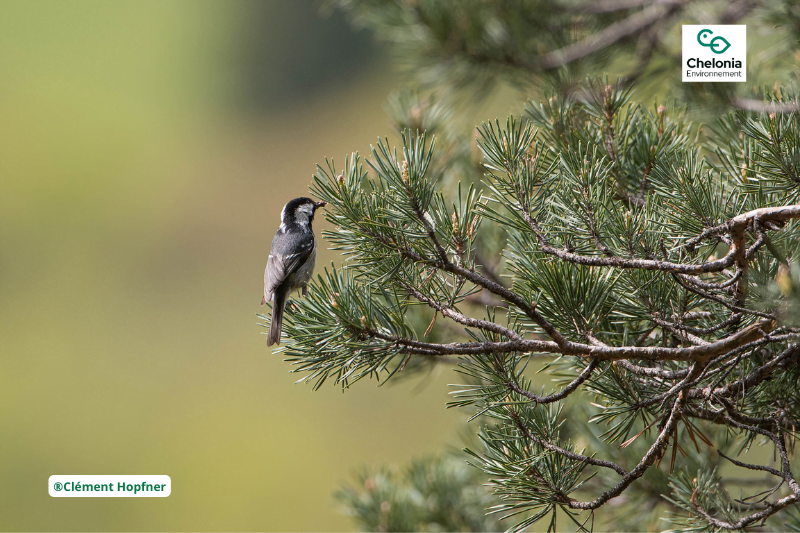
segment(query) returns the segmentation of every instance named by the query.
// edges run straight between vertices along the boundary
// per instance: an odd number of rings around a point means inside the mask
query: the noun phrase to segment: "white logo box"
[[[747,51],[746,38],[746,25],[682,25],[682,82],[746,82],[746,55]]]
[[[49,477],[48,486],[48,491],[51,497],[168,497],[171,493],[171,478],[166,475],[54,475]]]

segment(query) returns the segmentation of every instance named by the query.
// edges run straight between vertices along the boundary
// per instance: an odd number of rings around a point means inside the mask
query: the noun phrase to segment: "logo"
[[[682,30],[682,82],[746,82],[746,25],[683,25]]]
[[[48,491],[51,497],[168,497],[171,493],[171,478],[166,475],[54,475],[49,477],[48,486]]]
[[[704,43],[704,39],[709,35],[713,34],[713,31],[709,29],[704,29],[697,33],[697,40],[702,46],[709,47],[714,54],[722,54],[730,48],[731,44],[722,36],[716,36],[712,39]]]

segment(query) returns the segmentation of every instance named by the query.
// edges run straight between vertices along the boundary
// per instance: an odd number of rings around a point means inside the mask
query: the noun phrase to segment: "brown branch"
[[[753,10],[756,6],[755,2],[748,0],[741,0],[737,2],[735,1],[730,3],[728,7],[721,15],[717,24],[721,24],[723,25],[735,23]]]
[[[775,420],[775,426],[777,434],[774,442],[779,454],[781,461],[783,477],[796,497],[800,498],[800,487],[792,474],[784,437],[784,433],[778,420]]]
[[[417,341],[403,337],[387,334],[371,328],[365,327],[361,328],[353,328],[357,333],[362,334],[385,341],[391,345],[397,345],[405,347],[407,353],[427,355],[486,355],[496,353],[530,352],[551,353],[558,353],[558,347],[554,342],[548,341],[526,340],[519,340],[499,342],[479,342],[449,343],[445,344]]]
[[[685,329],[660,318],[657,316],[653,316],[653,321],[660,326],[670,331],[683,341],[695,345],[704,345],[709,343],[701,338],[696,336]]]
[[[378,241],[397,250],[401,255],[419,263],[423,263],[465,278],[474,284],[482,287],[503,298],[523,311],[552,338],[554,342],[535,340],[520,340],[497,343],[463,343],[406,345],[410,349],[426,354],[457,355],[469,355],[490,353],[529,352],[559,353],[567,355],[584,355],[603,360],[637,359],[687,361],[705,361],[764,336],[762,328],[766,328],[773,318],[768,314],[769,320],[749,327],[727,337],[705,345],[681,348],[624,346],[620,347],[592,346],[570,341],[564,338],[549,321],[519,295],[509,289],[490,280],[473,271],[451,262],[446,256],[435,260],[424,257],[406,248],[400,248],[396,242],[387,240],[383,235],[372,234]],[[758,209],[733,218],[730,225],[745,225],[751,217],[760,216],[764,219],[781,220],[800,216],[800,205],[784,207]],[[540,235],[538,225],[527,215],[532,222],[531,228]],[[432,234],[432,229],[425,219],[420,215],[424,224]],[[438,245],[438,240],[433,234],[430,238]],[[618,258],[593,258],[605,261]],[[397,337],[385,340],[398,343]],[[659,261],[641,260],[655,263]],[[541,242],[545,237],[539,236]],[[743,310],[755,314],[759,313]]]
[[[687,375],[681,381],[674,385],[667,391],[651,398],[641,401],[637,405],[638,408],[647,407],[658,403],[662,403],[674,395],[682,392],[700,382],[710,365],[702,365],[695,363],[688,370]]]
[[[716,452],[722,457],[726,459],[735,465],[746,469],[764,471],[778,477],[783,478],[784,476],[782,472],[775,469],[771,467],[763,465],[757,465],[748,463],[744,463],[736,460],[726,455],[719,450]]]
[[[511,379],[503,369],[498,369],[503,373],[507,380],[506,384],[511,390],[528,398],[539,404],[546,404],[561,400],[567,397],[589,378],[598,365],[598,360],[593,359],[580,374],[560,391],[547,396],[538,396],[519,386],[517,382]]]
[[[800,103],[796,100],[793,102],[764,102],[760,100],[737,98],[733,98],[730,103],[736,108],[748,111],[763,113],[775,113],[782,114],[800,111]]]
[[[723,258],[700,264],[688,264],[650,259],[627,259],[619,257],[608,257],[586,256],[576,254],[550,246],[538,223],[527,210],[520,207],[524,218],[538,239],[541,251],[566,261],[587,266],[601,266],[631,269],[653,270],[681,274],[695,274],[721,271],[737,263],[744,263],[744,255],[746,251],[744,244],[744,230],[757,217],[764,221],[782,221],[800,217],[800,205],[763,208],[743,213],[733,218],[727,223],[707,229],[699,236],[687,242],[686,246],[694,246],[701,238],[722,233],[731,233],[734,237],[731,248]]]
[[[422,256],[408,249],[397,250],[404,256],[414,261],[427,264],[448,272],[462,276],[474,284],[482,287],[503,298],[520,309],[548,334],[562,350],[568,350],[572,343],[565,339],[545,317],[535,310],[535,306],[527,302],[519,295],[509,289],[486,278],[475,272],[454,264],[447,259],[433,260]]]
[[[524,301],[520,296],[506,288],[496,284],[474,272],[449,262],[444,262],[425,258],[408,249],[402,249],[400,254],[417,262],[424,263],[455,274],[461,275],[473,283],[483,287],[513,303],[528,314],[555,342],[535,340],[523,340],[501,343],[455,343],[438,345],[441,350],[455,350],[447,353],[460,354],[526,352],[536,351],[550,353],[561,353],[567,355],[585,355],[605,360],[636,359],[687,361],[707,360],[765,335],[761,330],[771,324],[772,318],[739,331],[727,337],[705,345],[682,348],[622,346],[618,347],[592,346],[567,340],[531,305]]]
[[[773,433],[758,427],[750,426],[736,419],[747,419],[744,415],[736,413],[729,402],[722,402],[728,414],[724,420],[734,426],[764,435],[771,439],[775,445],[781,459],[782,471],[770,467],[739,462],[730,458],[719,452],[719,454],[738,466],[750,469],[765,471],[781,478],[787,482],[793,494],[773,503],[767,502],[765,508],[748,516],[739,518],[736,522],[729,522],[720,520],[712,516],[695,502],[693,497],[691,502],[696,511],[713,525],[720,528],[732,530],[740,530],[755,522],[763,520],[787,506],[800,501],[800,488],[791,472],[788,456],[780,423],[776,420],[771,421],[778,433]]]
[[[524,437],[540,445],[544,448],[550,451],[576,461],[595,466],[606,468],[613,470],[623,477],[629,473],[620,466],[610,461],[596,459],[592,457],[569,451],[554,444],[531,433],[518,414],[515,410],[509,408],[509,414]]]
[[[677,424],[681,417],[681,412],[684,401],[682,393],[674,402],[668,418],[660,433],[648,451],[634,468],[623,476],[622,480],[612,488],[604,492],[595,500],[582,502],[573,500],[569,502],[569,508],[584,510],[592,510],[598,508],[611,499],[618,496],[634,481],[642,476],[662,455],[666,449],[670,437],[677,428]]]
[[[662,19],[673,11],[668,7],[686,3],[687,0],[682,1],[660,2],[653,3],[643,10],[634,13],[624,20],[613,23],[600,32],[591,35],[582,41],[571,44],[559,49],[540,56],[527,63],[529,68],[547,70],[556,68],[590,55],[624,38],[639,32]]]
[[[711,515],[701,507],[695,503],[692,503],[696,511],[711,524],[718,528],[730,530],[742,530],[746,527],[754,523],[762,520],[776,513],[782,509],[797,502],[799,498],[794,494],[772,503],[767,503],[766,508],[756,513],[741,518],[735,522],[729,522],[717,519]]]
[[[684,369],[679,371],[643,374],[658,377],[666,377],[670,379],[685,378],[681,383],[672,387],[669,391],[639,403],[639,407],[645,407],[659,402],[680,391],[696,386],[701,381],[721,372],[725,372],[719,383],[727,374],[724,369],[736,364],[747,351],[772,342],[780,342],[798,338],[794,335],[783,335],[779,336],[769,336],[753,342],[745,344],[729,352],[710,361],[703,367],[697,367],[693,365],[692,369]],[[800,350],[791,351],[797,347],[793,346],[760,368],[755,370],[742,380],[746,382],[746,387],[753,387],[770,376],[773,369],[780,364],[787,365],[800,358]],[[738,381],[733,383],[737,388],[732,393],[728,387],[709,387],[687,390],[685,394],[688,399],[707,399],[711,397],[718,399],[738,394]],[[714,371],[708,371],[721,361],[736,354],[742,354],[726,362]],[[636,366],[626,361],[617,361],[617,365],[627,369],[627,366]],[[688,376],[696,368],[701,372],[694,372],[694,376]],[[635,367],[641,370],[656,370],[640,367]],[[764,421],[753,421],[759,423]]]
[[[570,355],[581,355],[603,360],[640,359],[655,361],[706,361],[717,355],[723,354],[764,335],[761,331],[765,324],[757,323],[727,337],[705,345],[680,348],[658,347],[632,347],[628,346],[616,347],[587,345],[579,343],[569,342],[567,353],[555,342],[549,341],[526,339],[498,342],[473,342],[444,344],[423,342],[383,333],[371,328],[353,328],[360,333],[395,344],[405,346],[408,352],[426,355],[481,355],[507,353],[548,353]]]
[[[698,287],[707,290],[721,290],[729,287],[735,284],[743,275],[743,270],[737,270],[731,278],[724,282],[716,283],[707,282],[696,276],[682,275],[683,279],[688,282],[689,282]]]
[[[569,7],[569,9],[573,9],[583,13],[589,13],[593,14],[606,13],[637,8],[647,6],[651,6],[655,4],[668,5],[680,5],[684,2],[680,0],[663,0],[659,1],[647,0],[602,0],[575,7]]]
[[[691,286],[684,281],[680,275],[672,273],[673,278],[684,288],[689,291],[699,295],[706,299],[716,302],[737,313],[742,313],[757,316],[762,318],[774,320],[776,315],[744,308],[727,302],[721,298]]]
[[[446,305],[428,297],[411,285],[400,280],[401,284],[405,287],[408,292],[421,302],[425,303],[446,317],[466,326],[491,332],[496,333],[512,340],[523,340],[523,336],[512,330],[490,321],[468,317]]]
[[[741,314],[734,314],[734,315],[722,322],[707,328],[699,328],[686,325],[681,322],[673,323],[669,323],[671,327],[686,331],[695,335],[707,335],[716,331],[718,331],[734,324],[738,324],[741,318]]]
[[[791,345],[781,353],[763,365],[755,368],[742,378],[726,385],[709,391],[698,390],[690,392],[690,397],[697,398],[703,398],[713,396],[717,398],[735,397],[743,390],[751,389],[770,377],[775,369],[780,365],[789,365],[797,362],[800,358],[800,346],[796,345]],[[798,334],[787,334],[789,335],[768,337],[769,342],[778,342],[782,340],[798,339]]]
[[[415,215],[426,231],[429,238],[433,244],[439,259],[446,262],[449,262],[448,255],[436,236],[435,231],[428,220],[426,219],[415,198],[412,197],[412,202]],[[409,191],[409,197],[411,194]]]
[[[441,269],[460,276],[474,283],[483,287],[513,303],[521,309],[549,335],[560,347],[564,348],[570,344],[541,314],[536,311],[534,306],[524,301],[520,296],[506,288],[502,284],[491,281],[484,277],[479,275],[472,270],[467,270],[463,266],[452,263],[449,259],[446,252],[440,243],[433,228],[414,199],[414,214],[426,230],[428,237],[432,242],[440,259],[432,265]],[[476,279],[484,282],[477,284]],[[416,257],[421,257],[415,254]]]
[[[685,377],[688,373],[690,369],[674,370],[670,371],[656,368],[642,367],[625,360],[618,360],[616,364],[627,371],[637,375],[641,375],[651,377],[656,377],[664,379],[676,379]]]

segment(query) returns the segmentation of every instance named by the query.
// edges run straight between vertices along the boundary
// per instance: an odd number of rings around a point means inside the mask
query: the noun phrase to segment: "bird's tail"
[[[280,344],[283,317],[286,295],[281,291],[276,291],[273,296],[273,303],[272,316],[267,344],[271,346],[274,344]]]

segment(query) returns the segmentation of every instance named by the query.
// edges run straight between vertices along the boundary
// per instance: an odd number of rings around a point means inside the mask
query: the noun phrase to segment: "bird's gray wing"
[[[262,301],[262,305],[272,300],[273,292],[282,284],[306,262],[314,249],[314,238],[312,234],[300,234],[296,239],[284,243],[285,239],[283,235],[276,235],[265,270],[264,281],[264,295]]]

